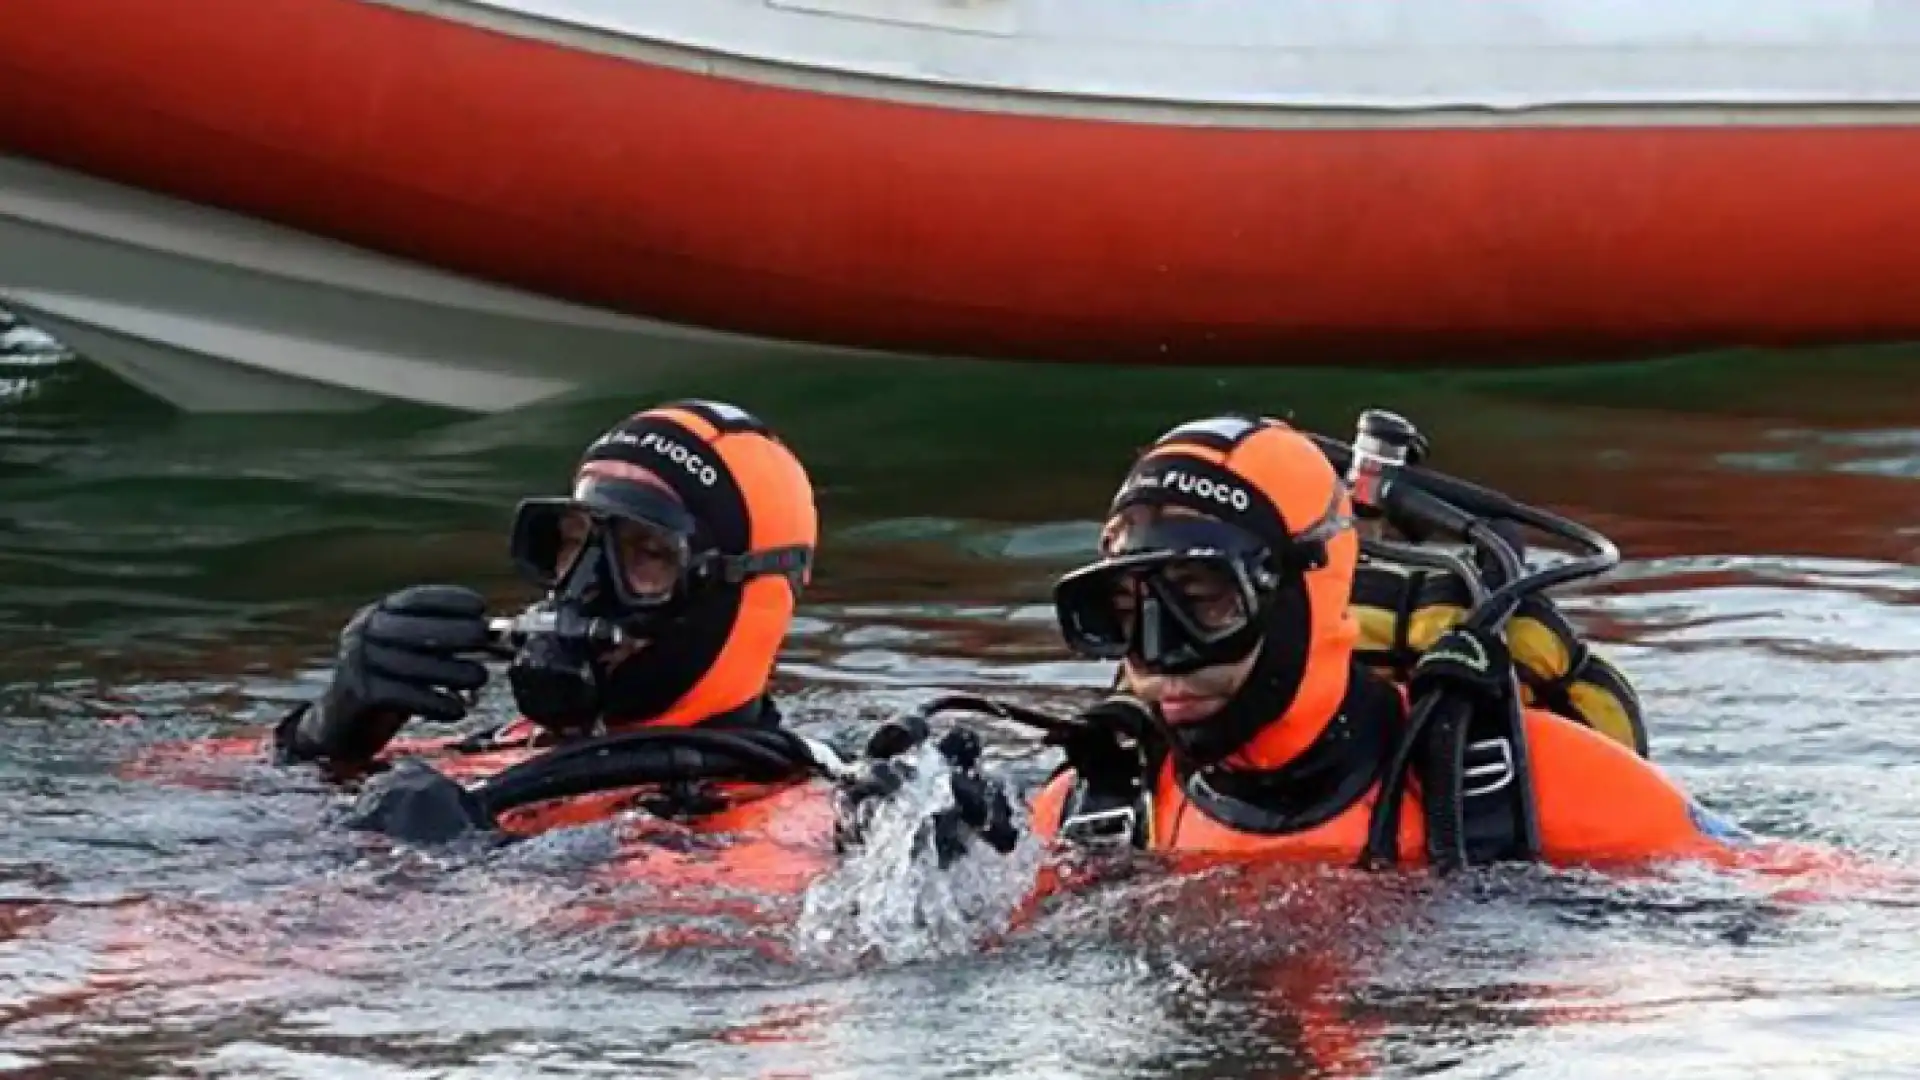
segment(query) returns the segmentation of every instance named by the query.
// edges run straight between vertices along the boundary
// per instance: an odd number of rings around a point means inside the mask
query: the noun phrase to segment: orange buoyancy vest
[[[1733,861],[1744,839],[1741,833],[1704,810],[1658,767],[1602,734],[1549,711],[1529,708],[1523,715],[1542,861],[1554,865],[1609,865],[1663,859]],[[1230,824],[1204,808],[1211,798],[1194,798],[1195,776],[1183,781],[1169,760],[1157,775],[1141,846],[1153,851],[1233,859],[1268,859],[1336,865],[1356,865],[1366,845],[1372,812],[1379,795],[1379,779],[1331,817],[1295,831],[1263,834]],[[1043,787],[1030,806],[1034,828],[1050,840],[1060,832],[1063,814],[1079,778],[1065,770]],[[1400,817],[1397,848],[1402,865],[1426,864],[1426,829],[1416,780],[1410,781]]]

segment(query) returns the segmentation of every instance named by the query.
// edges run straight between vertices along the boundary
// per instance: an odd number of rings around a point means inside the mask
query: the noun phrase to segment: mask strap
[[[1279,552],[1281,560],[1286,564],[1279,568],[1296,574],[1324,568],[1328,562],[1327,543],[1341,533],[1353,527],[1353,517],[1340,513],[1340,500],[1347,490],[1343,483],[1336,481],[1332,488],[1329,500],[1320,517],[1288,539]]]
[[[739,585],[751,578],[766,574],[779,574],[785,576],[797,592],[802,586],[804,576],[811,561],[811,551],[807,546],[796,545],[751,552],[744,555],[725,557],[719,561],[719,578],[729,584]]]

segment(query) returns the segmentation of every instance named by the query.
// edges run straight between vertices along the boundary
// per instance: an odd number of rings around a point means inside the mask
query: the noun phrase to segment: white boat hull
[[[685,328],[564,303],[438,271],[242,217],[103,182],[29,161],[0,157],[0,304],[136,386],[182,409],[197,412],[343,411],[398,401],[471,412],[498,412],[693,366],[764,362],[792,355],[857,354]]]

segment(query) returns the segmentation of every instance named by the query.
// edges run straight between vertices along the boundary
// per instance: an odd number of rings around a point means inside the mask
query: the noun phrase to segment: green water
[[[399,407],[348,417],[214,417],[179,415],[83,366],[62,367],[0,418],[0,634],[97,636],[267,621],[346,601],[427,574],[509,586],[503,532],[517,498],[561,489],[583,444],[625,414],[652,402],[692,394],[734,401],[760,412],[796,447],[815,479],[826,538],[819,565],[822,588],[887,592],[886,548],[921,539],[945,555],[1069,557],[1099,514],[1133,451],[1181,419],[1236,409],[1291,416],[1312,429],[1345,436],[1360,409],[1387,405],[1413,415],[1434,440],[1442,463],[1536,500],[1637,517],[1660,554],[1717,549],[1681,535],[1694,517],[1738,518],[1742,501],[1765,499],[1769,475],[1834,452],[1793,433],[1898,430],[1920,412],[1910,385],[1916,354],[1889,351],[1800,358],[1745,354],[1681,362],[1530,373],[1411,374],[1100,370],[1070,367],[804,365],[708,379],[694,375],[620,396],[476,419]],[[1726,536],[1718,549],[1746,553],[1900,555],[1902,521],[1884,521],[1884,536],[1830,534],[1829,524],[1809,520],[1798,549]],[[1721,475],[1705,506],[1644,507],[1644,494],[1707,471]],[[1888,485],[1911,478],[1895,454]],[[922,592],[956,584],[938,578],[910,584]],[[1007,527],[1061,524],[1060,529],[1009,534]],[[978,573],[964,587],[999,592]]]
[[[680,379],[592,400],[479,419],[396,407],[355,417],[203,418],[172,413],[79,364],[34,370],[0,409],[0,866],[0,1073],[27,1076],[1171,1076],[1899,1076],[1920,1068],[1920,907],[1864,890],[1791,910],[1700,875],[1625,884],[1554,874],[1491,897],[1474,890],[1423,899],[1415,925],[1354,910],[1315,919],[1286,887],[1244,910],[1153,884],[1067,915],[989,954],[847,976],[764,966],[726,953],[636,948],[635,937],[546,931],[539,912],[581,902],[568,861],[394,882],[321,826],[328,796],[307,782],[258,771],[203,791],[126,778],[118,770],[155,742],[243,732],[318,687],[341,620],[382,591],[427,579],[473,582],[507,604],[527,596],[506,564],[504,532],[515,499],[562,490],[581,446],[627,412],[675,395],[724,398],[758,412],[786,436],[814,475],[824,525],[820,561],[782,676],[803,727],[877,714],[935,688],[1006,688],[1064,709],[1103,677],[1063,656],[1043,609],[1051,577],[1088,553],[1097,520],[1135,450],[1178,421],[1223,410],[1258,410],[1343,436],[1362,407],[1411,414],[1434,439],[1437,464],[1593,522],[1619,541],[1629,561],[1613,580],[1566,603],[1634,676],[1652,719],[1655,758],[1714,806],[1750,826],[1911,864],[1920,850],[1920,352],[1883,350],[1792,356],[1743,353],[1631,366],[1519,373],[1207,372],[1018,367],[809,365]]]

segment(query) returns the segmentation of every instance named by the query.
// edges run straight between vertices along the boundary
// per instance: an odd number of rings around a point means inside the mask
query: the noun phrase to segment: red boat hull
[[[777,338],[910,352],[1042,360],[1198,364],[1554,361],[1718,345],[1888,340],[1920,335],[1920,251],[1904,229],[1920,211],[1920,131],[1902,126],[1231,129],[973,112],[766,85],[641,63],[352,0],[9,0],[0,7],[0,149],[544,294],[673,322]]]

